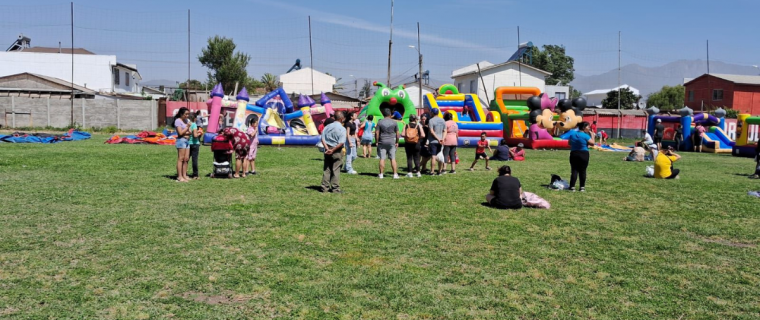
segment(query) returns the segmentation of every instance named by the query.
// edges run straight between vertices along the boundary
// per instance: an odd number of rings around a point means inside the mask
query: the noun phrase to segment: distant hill
[[[683,78],[695,78],[706,73],[706,60],[680,60],[657,67],[646,67],[635,64],[626,65],[621,68],[621,84],[627,84],[640,90],[641,95],[646,98],[648,94],[658,91],[665,85],[671,86],[683,83]],[[576,75],[576,79],[570,84],[583,93],[599,89],[614,88],[618,86],[618,71],[615,69],[602,74],[589,76]],[[758,69],[751,66],[729,64],[717,61],[710,61],[710,73],[749,75],[758,75]]]

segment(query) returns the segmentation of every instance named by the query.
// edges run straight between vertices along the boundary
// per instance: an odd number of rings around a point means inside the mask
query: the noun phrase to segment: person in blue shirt
[[[347,132],[343,124],[345,116],[341,111],[334,114],[334,121],[326,126],[323,131],[321,137],[321,142],[324,147],[323,175],[321,184],[322,192],[342,193],[339,185],[340,175],[340,170],[342,162],[342,151],[347,139]]]
[[[580,175],[580,191],[585,192],[586,172],[589,162],[589,152],[588,147],[593,146],[595,142],[588,122],[584,121],[578,124],[577,129],[573,131],[568,138],[571,149],[570,158],[571,172],[570,191],[575,191],[576,181]]]

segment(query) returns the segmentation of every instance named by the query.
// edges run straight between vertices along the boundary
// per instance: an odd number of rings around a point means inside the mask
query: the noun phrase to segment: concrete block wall
[[[75,99],[73,104],[74,122],[78,125],[86,128],[97,127],[101,128],[112,126],[127,130],[153,130],[157,128],[158,110],[157,101],[147,100]],[[37,127],[67,127],[71,121],[71,101],[45,98],[0,97],[0,111],[3,112],[4,118],[0,120],[0,125],[7,128],[32,126]]]

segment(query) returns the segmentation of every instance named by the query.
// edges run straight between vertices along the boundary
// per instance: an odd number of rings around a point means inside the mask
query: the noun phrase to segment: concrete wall
[[[67,81],[71,82],[71,55],[67,54],[51,53],[19,52],[0,52],[0,77],[10,75],[27,72],[58,78]],[[86,87],[95,91],[112,91],[112,75],[111,66],[116,64],[116,56],[110,55],[80,55],[74,54],[74,84]]]
[[[143,130],[155,130],[157,126],[158,113],[157,101],[147,100],[112,100],[74,99],[74,119],[75,123],[85,128],[115,126],[120,129]],[[0,112],[3,112],[4,119],[0,119],[0,124],[4,127],[26,127],[30,126],[39,127],[49,126],[54,127],[66,127],[70,124],[71,112],[71,100],[25,98],[17,97],[0,97]]]

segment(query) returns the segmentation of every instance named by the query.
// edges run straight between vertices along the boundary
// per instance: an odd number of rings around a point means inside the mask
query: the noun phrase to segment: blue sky
[[[417,52],[407,46],[416,43],[416,23],[420,21],[422,32],[422,52],[425,57],[425,67],[436,81],[447,81],[453,69],[483,60],[498,62],[506,60],[517,47],[517,25],[521,30],[521,40],[541,44],[562,44],[576,60],[576,73],[584,75],[600,74],[617,67],[617,32],[622,31],[623,64],[658,65],[681,59],[705,59],[705,39],[711,42],[711,59],[742,65],[760,65],[760,44],[750,34],[758,29],[759,0],[693,1],[544,1],[450,0],[428,1],[396,0],[394,11],[393,83],[408,82],[417,71]],[[116,54],[120,62],[137,64],[145,80],[163,79],[180,80],[187,78],[187,10],[191,10],[191,76],[205,80],[205,70],[196,59],[207,38],[216,34],[234,38],[239,49],[253,56],[248,73],[257,77],[265,72],[284,73],[298,57],[309,66],[308,15],[312,16],[314,67],[350,81],[350,76],[385,80],[390,18],[390,1],[282,1],[260,0],[206,1],[107,1],[81,0],[75,2],[75,46],[87,48],[97,53]],[[69,2],[28,0],[19,5],[0,4],[4,21],[0,21],[0,44],[4,41],[9,45],[20,32],[29,35],[36,46],[70,45]]]

